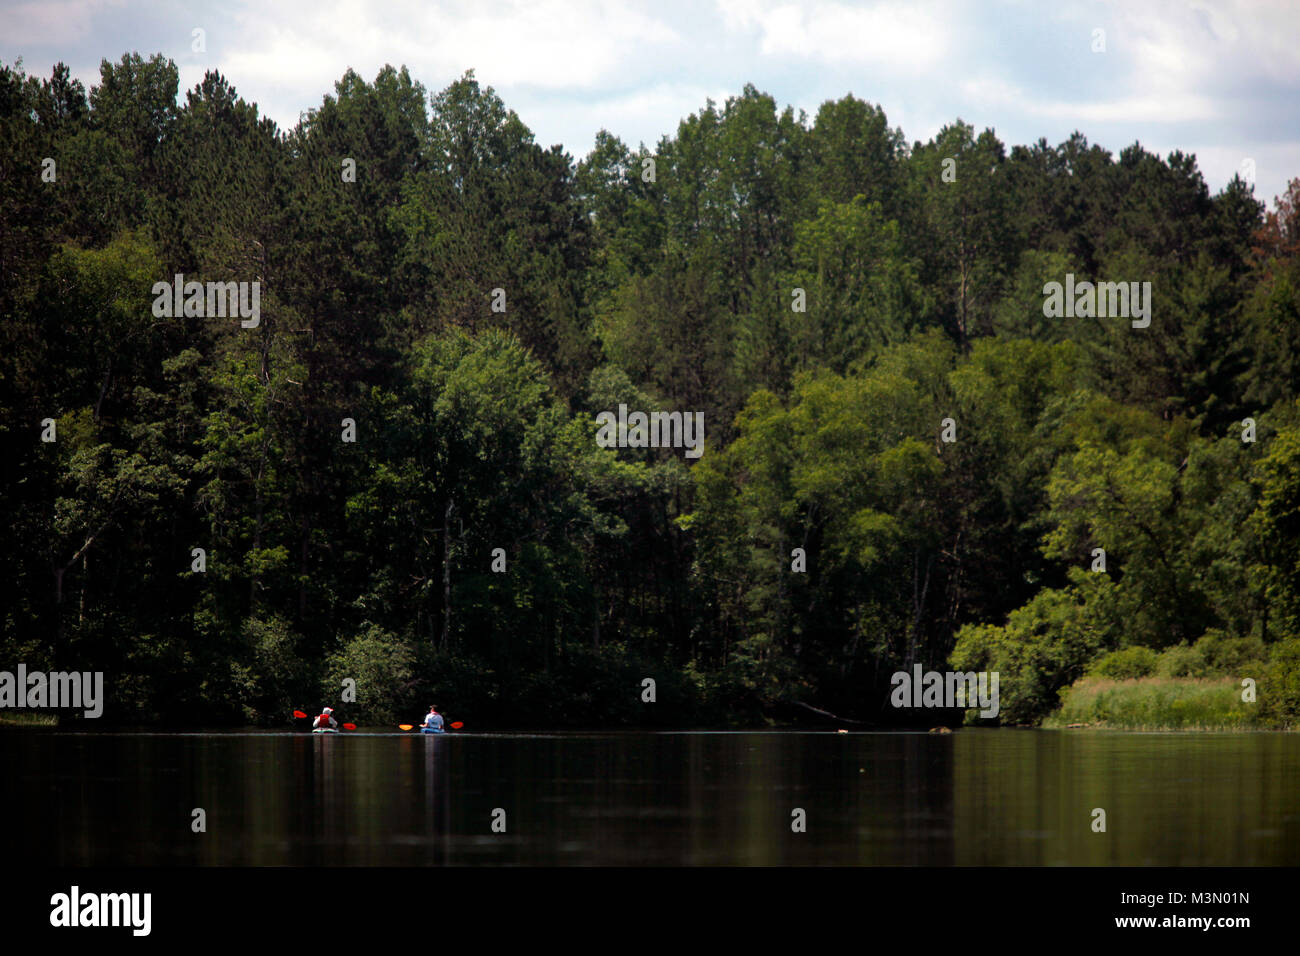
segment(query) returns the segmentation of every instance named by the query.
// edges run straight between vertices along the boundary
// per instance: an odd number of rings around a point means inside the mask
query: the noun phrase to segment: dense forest
[[[929,142],[908,143],[879,107],[849,94],[807,117],[753,88],[690,115],[652,147],[633,148],[603,131],[583,160],[538,144],[523,120],[469,73],[433,96],[404,69],[385,68],[370,83],[351,71],[290,131],[281,130],[215,72],[180,99],[174,62],[127,54],[88,91],[59,64],[48,80],[0,66],[0,512],[5,518],[3,660],[36,668],[104,671],[107,722],[285,723],[293,708],[337,701],[345,678],[357,683],[347,720],[418,716],[431,702],[478,725],[749,725],[797,719],[803,704],[867,722],[892,722],[889,675],[914,664],[1000,672],[1002,723],[1037,723],[1083,674],[1255,677],[1269,719],[1285,726],[1300,712],[1300,180],[1269,209],[1240,176],[1212,195],[1192,156],[1127,146],[1117,156],[1083,137],[1011,147],[957,119]],[[704,449],[601,446],[596,416],[620,407],[704,415]],[[1115,316],[1046,317],[1045,285],[1073,281],[1150,282],[1150,326]],[[259,283],[258,322],[157,308],[155,284],[185,281]]]

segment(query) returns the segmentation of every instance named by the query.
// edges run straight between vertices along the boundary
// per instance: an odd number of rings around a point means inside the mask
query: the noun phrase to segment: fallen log
[[[829,712],[795,700],[793,704],[804,709],[838,722],[861,725],[867,725],[871,722],[840,717]]]

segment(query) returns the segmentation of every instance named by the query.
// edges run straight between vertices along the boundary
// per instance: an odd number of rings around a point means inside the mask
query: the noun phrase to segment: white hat
[[[332,713],[332,709],[328,707],[323,708],[323,713],[328,714]]]

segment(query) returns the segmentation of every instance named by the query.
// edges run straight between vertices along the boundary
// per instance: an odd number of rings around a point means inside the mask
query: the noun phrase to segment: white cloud
[[[560,0],[393,0],[380,4],[341,0],[239,0],[209,7],[109,0],[3,0],[0,60],[24,59],[28,72],[47,76],[54,61],[65,60],[88,87],[97,82],[100,57],[115,61],[129,50],[175,57],[185,91],[214,68],[285,128],[294,126],[302,111],[316,107],[349,66],[369,81],[384,64],[403,65],[432,92],[471,68],[518,112],[544,145],[560,141],[573,156],[583,155],[602,126],[631,143],[654,143],[712,96],[719,104],[747,83],[813,112],[821,101],[851,92],[887,108],[891,125],[902,127],[909,141],[926,139],[960,115],[980,128],[991,125],[1009,145],[1080,128],[1092,141],[1119,148],[1139,137],[1144,144],[1171,143],[1205,155],[1220,149],[1224,157],[1205,164],[1207,179],[1220,185],[1236,170],[1238,152],[1258,159],[1260,191],[1271,194],[1300,172],[1300,118],[1290,106],[1300,91],[1300,2],[1290,0],[1144,0],[1140,3],[1065,0],[1051,6],[1020,0],[974,5],[948,0]],[[208,53],[191,53],[189,32],[194,25],[207,29]],[[1107,53],[1089,53],[1092,28],[1107,30]]]
[[[1199,88],[1211,90],[1253,79],[1266,79],[1294,86],[1300,77],[1300,47],[1294,42],[1300,30],[1300,6],[1290,0],[1271,2],[1267,0],[1177,3],[1164,0],[1158,3],[1113,3],[1107,26],[1112,47],[1125,54],[1136,84],[1155,93]]]
[[[4,27],[7,45],[30,47],[44,45],[65,44],[87,38],[92,32],[92,18],[103,9],[123,8],[124,0],[28,0],[8,7],[4,12]]]
[[[882,4],[864,7],[835,2],[791,3],[778,0],[717,0],[725,27],[732,32],[758,32],[760,51],[767,56],[800,58],[831,63],[870,63],[911,72],[925,71],[948,56],[952,42],[947,17],[941,7],[928,3],[892,5]]]
[[[1300,154],[1300,139],[1263,147],[1244,143],[1236,146],[1200,145],[1193,143],[1156,143],[1146,147],[1163,156],[1175,149],[1196,155],[1198,164],[1212,193],[1227,184],[1236,173],[1246,176],[1242,163],[1253,159],[1256,179],[1255,198],[1265,203],[1269,210],[1273,210],[1275,198],[1285,190],[1286,183],[1300,174],[1295,163],[1296,156]]]
[[[589,89],[613,82],[630,57],[681,42],[669,25],[610,0],[562,0],[419,3],[360,4],[344,1],[299,0],[249,8],[237,16],[248,49],[232,50],[225,65],[233,76],[268,80],[289,75],[302,78],[301,85],[323,90],[349,66],[371,76],[383,63],[406,64],[416,73],[447,75],[474,68],[498,82],[555,89]]]
[[[1139,93],[1116,99],[1076,102],[1054,99],[1044,99],[995,76],[983,75],[962,82],[960,89],[967,103],[985,110],[1003,112],[1013,110],[1031,116],[1047,118],[1077,125],[1084,123],[1124,123],[1141,122],[1161,124],[1183,122],[1208,122],[1221,117],[1220,105],[1206,96],[1183,92]]]
[[[257,100],[263,112],[287,128],[297,122],[301,112],[318,104],[348,67],[370,80],[385,64],[407,65],[413,76],[435,91],[470,68],[482,83],[500,88],[596,93],[625,85],[628,66],[640,63],[642,72],[653,73],[657,57],[686,49],[684,41],[669,24],[611,0],[480,0],[446,0],[432,4],[406,0],[377,5],[341,0],[287,0],[274,4],[250,4],[232,15],[238,35],[229,39],[209,36],[209,47],[222,53],[219,68],[243,94]],[[202,75],[204,64],[183,67],[183,79],[192,86]]]
[[[703,108],[709,97],[719,104],[737,91],[720,87],[713,88],[671,81],[585,99],[580,102],[558,102],[544,96],[524,105],[510,103],[534,132],[537,143],[545,148],[559,142],[571,156],[580,159],[593,147],[596,132],[604,127],[634,149],[641,143],[653,150],[664,134],[675,134],[678,121]]]

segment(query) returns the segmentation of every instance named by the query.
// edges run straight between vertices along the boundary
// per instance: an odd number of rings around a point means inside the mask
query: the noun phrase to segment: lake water
[[[242,733],[180,734],[79,734],[18,730],[0,733],[0,801],[8,824],[0,833],[0,852],[9,864],[57,865],[1116,865],[1240,866],[1300,864],[1300,736],[1296,734],[1146,734],[996,730],[961,730],[953,734],[760,732],[752,733],[451,734],[440,737]],[[193,809],[206,810],[206,833],[192,832]],[[1106,833],[1092,832],[1094,807],[1106,812]],[[806,833],[791,832],[796,807],[806,813]],[[505,833],[492,831],[496,810],[504,810]]]

